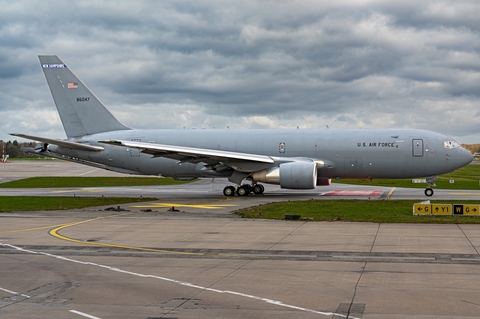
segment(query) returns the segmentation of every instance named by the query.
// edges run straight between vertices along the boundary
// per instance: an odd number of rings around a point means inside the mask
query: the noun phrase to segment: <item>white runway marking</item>
[[[95,169],[90,171],[88,171],[80,174],[77,176],[83,176],[96,171],[99,169]]]
[[[68,311],[85,317],[92,319],[101,319],[101,318],[86,314],[87,313],[83,313],[75,310],[70,310]]]
[[[10,247],[17,250],[33,254],[38,254],[51,257],[62,260],[79,264],[88,265],[103,268],[112,271],[135,276],[146,278],[156,279],[178,284],[179,285],[202,290],[217,293],[234,295],[265,302],[265,303],[272,304],[283,307],[302,311],[330,317],[334,315],[338,317],[347,318],[347,316],[342,314],[331,312],[324,312],[302,307],[286,304],[280,301],[270,299],[228,290],[219,290],[201,286],[190,283],[164,277],[142,274],[128,271],[117,268],[90,262],[85,262],[61,256],[51,254],[39,251],[34,251],[25,249],[9,244],[0,243],[1,246]],[[362,319],[356,317],[348,316],[349,319]],[[94,319],[101,319],[94,317],[88,317]]]
[[[22,297],[30,298],[30,296],[23,294],[18,293],[10,290],[6,289],[0,287],[0,290],[15,295],[24,296]]]

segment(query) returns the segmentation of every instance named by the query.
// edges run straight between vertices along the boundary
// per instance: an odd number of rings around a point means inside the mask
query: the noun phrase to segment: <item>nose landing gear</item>
[[[429,197],[433,195],[434,193],[433,189],[431,188],[436,186],[434,182],[437,180],[437,176],[431,176],[426,178],[427,185],[425,191],[424,190],[425,195]]]
[[[434,193],[433,189],[428,187],[427,187],[424,192],[426,196],[430,196],[429,197],[433,195]]]

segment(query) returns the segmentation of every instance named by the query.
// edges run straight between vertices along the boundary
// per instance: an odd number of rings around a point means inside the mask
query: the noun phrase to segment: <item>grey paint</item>
[[[171,176],[177,178],[188,178],[217,176],[230,177],[230,181],[240,184],[245,177],[259,175],[264,170],[271,171],[286,163],[292,163],[283,168],[283,187],[294,188],[310,188],[311,168],[315,167],[316,175],[324,180],[330,178],[410,178],[430,176],[447,173],[472,162],[472,154],[447,136],[425,130],[403,129],[375,129],[341,130],[333,129],[311,130],[140,130],[130,129],[116,120],[113,116],[95,96],[57,56],[40,56],[40,60],[62,121],[70,143],[52,143],[51,139],[27,136],[50,144],[44,155],[57,156],[66,156],[71,160],[112,170],[134,172],[138,174]],[[89,150],[84,145],[103,147]],[[304,163],[317,163],[312,166]],[[73,83],[69,89],[68,82]]]
[[[128,129],[126,126],[118,122],[102,103],[86,86],[66,65],[58,56],[39,56],[40,62],[60,116],[67,137],[76,137],[106,131],[121,130]]]

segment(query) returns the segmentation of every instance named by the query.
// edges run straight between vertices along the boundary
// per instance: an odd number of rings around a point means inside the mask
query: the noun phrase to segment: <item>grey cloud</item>
[[[446,130],[454,136],[476,136],[475,125],[478,121],[480,64],[479,5],[476,1],[370,1],[365,4],[355,1],[344,0],[339,2],[324,1],[300,2],[278,1],[206,1],[190,3],[174,1],[118,1],[112,2],[16,1],[5,6],[0,13],[0,125],[13,127],[5,112],[14,109],[28,119],[33,110],[55,110],[36,56],[40,54],[58,54],[111,109],[123,117],[128,126],[128,110],[136,110],[135,123],[140,127],[150,123],[161,127],[206,125],[221,127],[227,122],[260,127],[292,127],[301,122],[310,127],[323,127],[325,122],[342,127],[371,127],[381,125]],[[434,112],[444,113],[455,108],[457,124],[444,125],[446,120]],[[36,121],[49,121],[54,130],[48,133],[62,133],[58,119],[44,118],[37,112]],[[42,125],[38,124],[34,129],[41,135]],[[169,108],[175,104],[178,112]]]

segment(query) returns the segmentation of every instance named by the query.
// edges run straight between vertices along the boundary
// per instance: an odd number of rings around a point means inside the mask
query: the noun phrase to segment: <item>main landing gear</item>
[[[235,196],[235,194],[239,196],[247,196],[251,193],[253,192],[254,194],[259,195],[264,193],[264,186],[260,184],[254,184],[253,186],[246,184],[242,184],[244,185],[233,187],[235,186],[228,186],[224,188],[223,193],[226,196]]]

